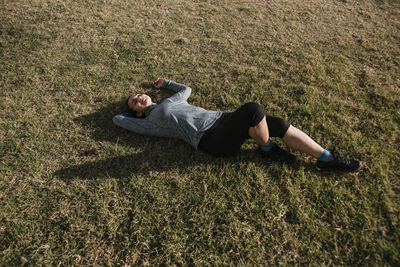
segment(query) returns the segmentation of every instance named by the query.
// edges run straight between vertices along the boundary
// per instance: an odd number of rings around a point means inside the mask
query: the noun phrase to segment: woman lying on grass
[[[261,106],[256,103],[246,103],[233,112],[210,111],[188,104],[187,100],[192,92],[190,87],[163,78],[159,78],[153,83],[156,88],[167,88],[172,90],[176,93],[159,104],[152,103],[151,97],[145,94],[133,94],[127,100],[127,105],[133,113],[116,115],[112,120],[116,125],[139,134],[164,137],[179,138],[190,144],[196,149],[217,157],[228,157],[237,153],[246,139],[252,138],[258,145],[258,151],[261,155],[271,160],[287,164],[293,164],[297,163],[297,157],[277,145],[270,137],[280,137],[286,145],[293,149],[301,151],[317,159],[317,170],[324,172],[332,171],[355,172],[361,168],[362,162],[352,159],[347,159],[334,152],[330,152],[324,149],[307,135],[284,120],[273,116],[267,115]]]

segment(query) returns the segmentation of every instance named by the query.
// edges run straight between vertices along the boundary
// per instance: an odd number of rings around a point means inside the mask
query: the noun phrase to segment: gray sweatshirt
[[[177,93],[164,100],[159,104],[152,104],[144,110],[145,119],[130,117],[128,113],[119,114],[113,117],[113,122],[118,126],[139,134],[163,137],[169,137],[182,139],[193,146],[197,150],[198,145],[205,131],[209,129],[214,123],[224,113],[219,111],[209,111],[196,106],[190,105],[187,101],[191,93],[191,88],[185,85],[173,82],[169,80],[165,80],[162,87],[170,89]]]

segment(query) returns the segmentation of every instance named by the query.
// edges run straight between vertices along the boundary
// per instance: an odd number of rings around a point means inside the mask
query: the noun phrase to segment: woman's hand
[[[154,87],[159,88],[161,88],[164,82],[164,79],[162,78],[157,78],[153,83]]]

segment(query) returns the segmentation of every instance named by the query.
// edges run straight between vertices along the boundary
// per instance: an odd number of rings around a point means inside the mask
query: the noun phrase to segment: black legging
[[[249,135],[249,128],[258,125],[265,115],[267,123],[270,137],[278,137],[283,138],[290,125],[287,121],[273,116],[267,115],[263,108],[259,104],[252,102],[243,105],[233,112],[229,113],[225,113],[215,122],[211,128],[206,131],[200,141],[198,147],[200,150],[217,157],[226,157],[234,155],[238,152],[245,140],[251,138]]]

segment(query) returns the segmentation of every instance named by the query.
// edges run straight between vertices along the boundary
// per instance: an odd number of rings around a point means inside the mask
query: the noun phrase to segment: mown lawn
[[[0,265],[131,265],[135,264],[262,265],[399,265],[400,170],[400,2],[396,0],[321,0],[299,1],[277,0],[220,1],[138,0],[69,1],[53,0],[2,0],[0,6],[0,86],[1,90],[0,129]],[[295,152],[302,160],[296,167],[288,167],[262,160],[254,151],[255,143],[246,142],[240,155],[229,159],[217,159],[195,151],[182,141],[136,135],[113,125],[111,120],[114,115],[125,110],[124,102],[129,93],[150,91],[152,80],[160,76],[186,84],[194,88],[189,103],[213,110],[231,111],[247,101],[258,101],[271,114],[285,118],[326,147],[363,161],[365,166],[360,173],[322,176],[315,171],[313,159]],[[160,92],[159,97],[166,97],[169,92]]]

